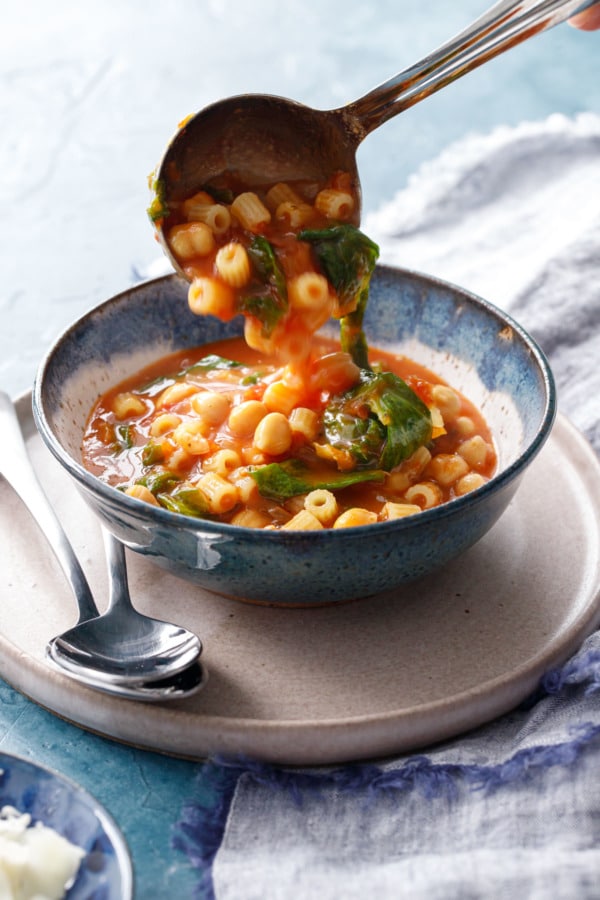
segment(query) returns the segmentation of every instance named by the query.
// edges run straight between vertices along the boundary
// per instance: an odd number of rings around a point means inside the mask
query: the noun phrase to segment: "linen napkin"
[[[381,762],[322,769],[288,769],[247,761],[211,760],[199,772],[197,791],[184,808],[173,834],[173,842],[198,868],[198,896],[230,900],[332,900],[375,897],[444,900],[531,898],[535,900],[598,900],[600,889],[600,633],[596,632],[564,667],[546,675],[537,695],[519,709],[486,726],[434,748]],[[466,138],[420,169],[388,205],[363,221],[363,229],[380,244],[382,262],[419,270],[456,282],[505,309],[532,334],[548,355],[556,377],[560,408],[600,452],[600,117],[585,113],[571,120],[561,116]]]

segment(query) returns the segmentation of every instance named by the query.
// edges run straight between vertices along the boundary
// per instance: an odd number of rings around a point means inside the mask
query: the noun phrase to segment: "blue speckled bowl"
[[[145,555],[163,567],[214,592],[241,599],[284,605],[316,605],[376,594],[427,574],[470,547],[494,524],[512,498],[521,477],[549,435],[555,413],[555,388],[547,361],[529,336],[514,322],[490,304],[457,287],[417,273],[378,266],[373,279],[366,328],[370,344],[407,354],[443,377],[482,409],[495,439],[499,460],[498,474],[483,487],[442,506],[411,517],[371,526],[316,532],[262,531],[192,519],[140,503],[94,478],[80,463],[80,446],[86,418],[99,393],[167,353],[242,333],[239,320],[224,324],[212,318],[195,318],[187,308],[187,282],[170,275],[125,291],[86,314],[59,338],[40,366],[34,392],[34,415],[43,439],[110,530],[130,548]]]

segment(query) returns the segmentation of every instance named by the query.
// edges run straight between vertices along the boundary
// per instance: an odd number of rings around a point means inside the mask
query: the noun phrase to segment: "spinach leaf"
[[[143,448],[141,454],[142,462],[144,466],[151,466],[164,461],[164,453],[161,445],[150,440]]]
[[[115,430],[116,437],[121,449],[131,449],[134,443],[133,434],[133,428],[129,425],[118,425]]]
[[[379,247],[355,226],[348,224],[339,224],[323,229],[307,229],[300,232],[298,238],[313,245],[321,269],[337,293],[341,319],[340,330],[342,349],[349,353],[360,368],[368,368],[367,345],[362,326],[367,304],[370,279],[379,255]]]
[[[287,289],[285,276],[274,249],[268,240],[261,235],[256,235],[247,249],[255,274],[246,293],[238,301],[238,312],[252,315],[261,322],[263,334],[269,337],[282,317],[286,314],[288,308]]]
[[[152,182],[151,187],[154,193],[154,196],[150,205],[147,209],[147,213],[150,219],[154,223],[158,223],[169,215],[169,209],[167,205],[165,197],[166,191],[166,187],[165,182],[161,179],[156,179]]]
[[[157,493],[157,499],[160,504],[170,511],[193,517],[205,517],[209,509],[208,502],[206,498],[199,489],[192,488],[182,488],[171,493]]]
[[[379,248],[375,243],[356,227],[350,224],[339,224],[323,229],[306,229],[299,232],[298,239],[312,244],[323,272],[336,291],[342,315],[352,312],[356,307],[359,298],[363,291],[368,288],[369,281],[379,255]]]
[[[364,288],[359,296],[356,308],[353,312],[347,314],[340,319],[340,341],[342,350],[348,353],[356,365],[362,369],[369,369],[368,346],[363,327],[363,321],[368,300],[368,288]]]
[[[134,441],[135,429],[130,425],[122,424],[112,425],[104,421],[99,427],[98,434],[100,440],[107,444],[111,453],[116,456],[127,450],[131,449],[134,445]]]
[[[210,194],[213,199],[218,203],[229,205],[233,202],[235,196],[233,190],[226,188],[221,188],[208,184],[201,184],[200,189]]]
[[[238,302],[238,308],[241,313],[250,315],[262,322],[262,334],[267,338],[271,336],[277,324],[285,313],[287,306],[283,307],[278,296],[274,294],[269,287],[257,289],[244,295]]]
[[[431,415],[428,408],[408,385],[394,373],[363,371],[359,383],[348,392],[332,399],[324,411],[324,431],[328,441],[334,448],[348,450],[355,459],[358,466],[377,467],[388,472],[431,439],[432,429]]]
[[[273,463],[253,469],[249,472],[257,484],[260,495],[279,502],[300,494],[308,493],[313,490],[324,489],[332,491],[339,490],[357,483],[383,480],[385,473],[374,470],[364,471],[340,472],[332,471],[325,474],[321,472],[314,472],[299,460],[290,459],[280,463]]]
[[[247,252],[261,281],[267,282],[273,286],[282,299],[287,300],[287,296],[286,279],[273,247],[268,240],[261,235],[256,235],[249,246]]]
[[[242,363],[225,358],[216,354],[212,354],[205,357],[183,370],[180,374],[185,375],[189,373],[202,373],[214,370],[223,370],[241,367]]]
[[[145,486],[155,495],[163,492],[169,489],[181,481],[181,478],[168,470],[157,467],[155,469],[137,479],[135,483]]]

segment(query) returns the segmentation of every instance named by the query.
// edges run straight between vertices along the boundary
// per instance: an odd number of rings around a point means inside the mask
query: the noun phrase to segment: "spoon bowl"
[[[154,679],[146,681],[117,680],[113,678],[105,682],[99,681],[98,669],[89,667],[84,663],[74,663],[72,657],[64,653],[61,646],[60,637],[51,640],[47,645],[46,654],[47,661],[54,667],[69,675],[80,683],[101,691],[127,699],[149,702],[182,699],[196,693],[203,687],[206,681],[206,673],[201,664],[197,659],[181,671],[162,679]]]
[[[197,635],[181,627],[139,614],[131,605],[123,545],[103,529],[108,566],[110,587],[108,610],[101,616],[73,549],[39,482],[28,457],[15,408],[7,394],[0,392],[0,425],[4,439],[0,444],[0,471],[25,503],[51,546],[72,588],[79,610],[78,622],[73,628],[51,640],[47,648],[47,658],[65,673],[93,688],[125,697],[147,700],[173,699],[195,693],[206,679],[198,660],[203,648]]]
[[[157,167],[153,184],[156,196],[151,210],[160,242],[176,270],[186,277],[168,245],[163,230],[170,208],[209,184],[217,186],[221,176],[227,173],[247,189],[280,181],[306,181],[322,184],[337,171],[349,172],[357,195],[356,222],[360,217],[360,184],[355,155],[360,144],[369,133],[389,119],[485,62],[534,35],[550,28],[593,4],[592,0],[501,0],[460,34],[414,65],[377,87],[355,102],[334,110],[317,110],[282,97],[254,94],[231,97],[212,104],[184,121],[168,145]]]

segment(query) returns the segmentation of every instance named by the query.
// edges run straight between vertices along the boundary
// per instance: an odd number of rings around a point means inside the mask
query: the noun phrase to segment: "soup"
[[[94,407],[83,441],[84,465],[106,482],[147,503],[190,516],[213,518],[243,527],[306,530],[372,524],[421,512],[482,486],[494,471],[496,458],[491,435],[481,415],[470,402],[423,367],[408,359],[372,349],[368,357],[373,379],[366,379],[348,357],[334,342],[319,339],[301,380],[295,371],[254,350],[241,337],[171,355],[107,392]],[[380,408],[379,379],[391,379],[407,386],[404,400],[409,415],[432,433],[423,444],[413,425],[412,443],[403,443],[404,459],[390,467],[386,466],[390,436],[370,407]],[[407,431],[405,417],[397,428]]]

